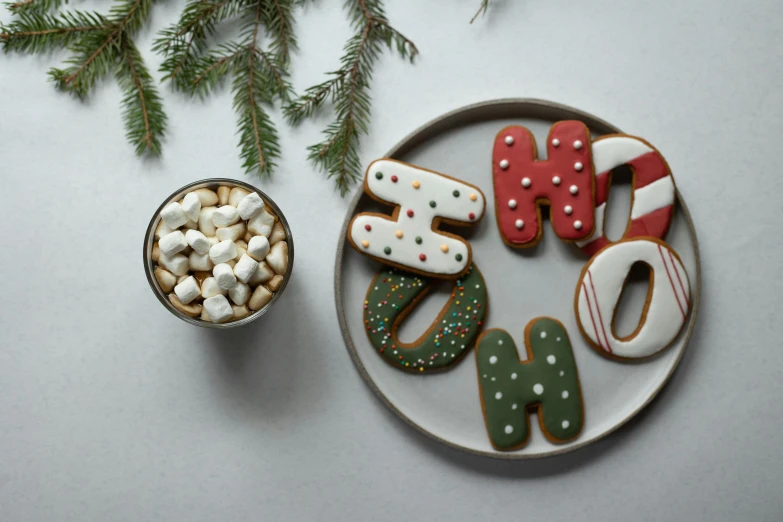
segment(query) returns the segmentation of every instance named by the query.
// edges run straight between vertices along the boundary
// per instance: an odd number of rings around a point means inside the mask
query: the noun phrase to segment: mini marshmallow
[[[239,260],[241,257],[247,253],[247,243],[246,243],[241,239],[234,242],[237,248],[237,255],[234,260]]]
[[[173,230],[177,229],[182,226],[188,221],[188,217],[180,205],[175,202],[173,202],[164,207],[160,214],[167,227]]]
[[[237,207],[242,199],[246,197],[250,192],[242,188],[238,187],[233,187],[230,192],[229,197],[228,204],[232,206]]]
[[[233,288],[229,290],[228,294],[232,302],[237,305],[242,305],[246,304],[249,299],[251,294],[251,290],[249,286],[245,283],[239,282]]]
[[[202,306],[202,309],[200,317],[201,320],[207,322],[212,322],[212,320],[209,316],[206,310]]]
[[[209,242],[210,248],[213,246],[217,245],[220,241],[217,237],[213,236],[207,238]]]
[[[217,208],[218,207],[207,207],[201,209],[199,216],[198,223],[198,228],[205,236],[210,237],[215,236],[216,230],[213,220],[213,215]]]
[[[161,267],[157,266],[154,270],[154,275],[160,286],[162,290],[166,293],[168,293],[172,291],[177,282],[177,279],[175,275]]]
[[[216,279],[213,277],[209,277],[204,279],[201,285],[201,294],[203,298],[207,299],[216,295],[225,295],[227,291],[219,286]]]
[[[156,242],[153,246],[151,253],[151,257],[154,262],[158,262],[160,254],[160,249],[158,243]]]
[[[216,280],[219,287],[228,290],[234,287],[237,283],[237,279],[231,266],[225,263],[215,265],[213,269],[213,275]]]
[[[168,234],[175,231],[166,226],[165,222],[161,219],[158,224],[156,228],[155,234],[155,238],[159,240],[159,239]]]
[[[233,317],[235,320],[243,318],[248,316],[252,313],[246,305],[238,306],[233,304],[232,308],[233,312]]]
[[[247,283],[253,274],[258,268],[258,262],[253,259],[249,255],[245,254],[240,259],[234,267],[234,273],[237,279],[243,283]],[[243,303],[235,303],[239,305]]]
[[[172,256],[167,256],[161,253],[158,263],[175,275],[179,276],[187,274],[189,270],[189,261],[187,257],[181,254],[176,254]]]
[[[188,245],[190,245],[196,253],[204,255],[208,253],[211,246],[206,236],[201,232],[197,230],[188,230],[185,234],[185,239]]]
[[[237,251],[236,246],[233,241],[227,240],[226,241],[222,241],[210,248],[209,255],[213,262],[216,264],[224,263],[236,257]]]
[[[171,256],[184,250],[189,245],[186,241],[185,236],[181,231],[177,230],[168,234],[160,239],[159,246],[162,255]]]
[[[281,285],[284,278],[280,275],[275,275],[272,279],[265,284],[265,287],[269,290],[273,292],[277,292]]]
[[[199,217],[200,212],[202,205],[201,200],[196,192],[189,192],[182,200],[181,206],[190,221],[197,222]]]
[[[212,274],[211,269],[208,271],[194,271],[192,275],[196,278],[200,285],[203,284],[203,281],[208,278],[212,277]]]
[[[233,311],[226,297],[222,295],[217,295],[207,299],[203,302],[203,306],[209,316],[213,322],[218,323],[224,322],[232,317],[233,317]]]
[[[201,207],[205,207],[214,206],[218,203],[218,196],[214,191],[204,188],[194,190],[192,193],[196,194],[200,198]]]
[[[264,203],[258,193],[253,192],[241,199],[237,206],[237,210],[241,218],[245,220],[249,220],[264,211]]]
[[[239,215],[235,207],[229,205],[225,205],[218,208],[213,212],[212,219],[215,226],[219,228],[223,227],[227,227],[239,221]]]
[[[274,222],[274,217],[265,210],[260,213],[248,221],[248,230],[254,234],[268,237],[271,233]]]
[[[281,275],[285,275],[287,269],[288,259],[288,245],[284,240],[271,247],[269,254],[266,256],[265,260],[276,273]]]
[[[254,235],[248,230],[245,234],[244,238],[243,238],[246,243],[249,243],[250,240]]]
[[[282,225],[279,221],[274,224],[271,234],[269,237],[269,242],[271,246],[281,241],[286,239],[286,234]]]
[[[190,276],[175,286],[174,291],[181,302],[186,305],[188,304],[200,295],[200,289],[197,282],[193,276]]]
[[[191,277],[187,274],[185,274],[178,277],[176,281],[178,285],[179,284],[185,280],[189,277]]]
[[[168,297],[173,306],[182,313],[191,317],[198,317],[202,312],[202,306],[196,303],[188,305],[183,304],[179,299],[175,293],[171,293]]]
[[[259,310],[271,300],[273,296],[273,294],[263,286],[258,286],[253,293],[248,302],[248,306],[251,310],[255,311]]]
[[[218,202],[219,205],[228,205],[229,199],[231,188],[226,186],[221,186],[217,188]]]
[[[265,261],[258,262],[258,268],[251,277],[248,283],[252,286],[257,286],[258,284],[267,282],[275,276],[274,272]]]
[[[257,261],[262,261],[266,257],[270,250],[270,246],[269,242],[265,236],[254,236],[248,244],[247,251],[248,255]]]
[[[188,257],[191,270],[198,271],[207,271],[212,270],[214,265],[211,260],[208,254],[199,254],[196,252],[192,252]]]
[[[184,228],[187,229],[192,230],[196,230],[198,229],[198,225],[197,221],[191,221],[190,219],[185,223]]]
[[[243,222],[239,222],[235,224],[227,227],[217,229],[216,234],[217,238],[221,241],[228,240],[235,241],[243,237],[246,230],[246,226]]]

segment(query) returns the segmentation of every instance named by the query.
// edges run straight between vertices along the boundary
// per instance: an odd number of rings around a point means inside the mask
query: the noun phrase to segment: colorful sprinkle
[[[377,172],[375,175],[376,179],[380,180],[381,179],[383,178],[383,173],[381,172]]]
[[[475,193],[471,193],[469,196],[469,199],[472,201],[476,201],[477,199],[477,195]]]
[[[371,231],[372,229],[371,225],[367,224],[366,224],[364,228],[366,229],[364,230]]]
[[[459,253],[455,255],[456,262],[457,261],[462,261],[463,257],[461,253],[460,255]]]
[[[449,252],[449,248],[448,245],[444,244],[440,246],[440,250],[445,253],[447,253]]]
[[[471,221],[475,219],[475,213],[471,212],[470,212],[468,216]]]
[[[414,215],[414,211],[412,209],[408,209],[407,212],[408,217],[412,218]]]
[[[460,192],[458,190],[454,190],[453,193],[452,193],[454,197],[458,197],[460,196]]]
[[[361,243],[362,247],[367,248],[368,248],[370,244],[369,241],[365,240],[364,239]]]
[[[416,236],[415,239],[416,244],[422,244],[422,238],[420,236]]]
[[[429,203],[429,204],[431,208],[435,208],[436,206],[436,202],[433,200],[432,199]]]
[[[419,256],[420,261],[424,262],[427,259],[425,254],[421,253]]]
[[[392,175],[391,177],[391,181],[394,183],[396,183],[398,181],[398,177],[396,175]]]
[[[412,185],[414,189],[419,189],[421,184],[420,183],[420,182],[416,180],[412,182]]]
[[[395,236],[398,238],[402,238],[403,237],[403,233],[402,230],[396,230],[395,232]]]
[[[392,251],[390,247],[389,248],[388,246],[384,248],[384,253],[387,255],[391,254]]]

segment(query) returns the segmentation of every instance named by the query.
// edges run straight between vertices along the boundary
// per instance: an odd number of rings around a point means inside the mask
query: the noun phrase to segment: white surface
[[[390,56],[383,58],[373,79],[374,107],[370,136],[363,140],[362,159],[369,163],[414,128],[442,112],[483,99],[511,96],[543,97],[587,110],[651,141],[665,153],[696,220],[703,257],[703,306],[694,339],[672,383],[638,421],[588,450],[540,462],[503,463],[459,454],[422,438],[387,412],[355,373],[340,340],[332,296],[332,260],[346,204],[305,160],[304,146],[317,142],[326,117],[293,130],[281,126],[283,160],[274,180],[258,184],[286,211],[298,250],[294,275],[283,299],[263,319],[240,331],[202,331],[177,320],[162,308],[148,288],[140,262],[143,233],[152,212],[166,195],[189,181],[216,175],[242,178],[228,91],[202,104],[162,90],[171,124],[163,161],[138,161],[124,140],[117,87],[108,81],[84,104],[56,92],[46,80],[46,69],[64,56],[26,58],[14,55],[0,57],[0,146],[6,223],[19,247],[0,257],[5,273],[18,262],[15,252],[27,252],[28,279],[8,279],[0,296],[0,516],[4,521],[275,520],[553,520],[617,522],[631,520],[779,521],[783,512],[780,490],[783,447],[776,438],[783,425],[779,303],[781,177],[779,171],[783,105],[783,4],[778,0],[576,1],[498,0],[486,19],[467,25],[478,1],[434,2],[388,0],[388,14],[402,32],[414,39],[423,54],[415,67]],[[348,30],[342,12],[320,1],[300,19],[301,52],[294,61],[294,84],[301,90],[335,67]],[[152,64],[161,61],[147,50],[156,30],[177,18],[178,2],[154,7],[154,27],[139,43]],[[13,218],[33,198],[50,198],[49,213],[24,222]],[[109,301],[108,286],[124,289]]]
[[[544,148],[552,122],[518,118],[475,122],[455,127],[415,147],[396,159],[455,176],[482,189],[489,199],[484,221],[467,229],[449,229],[470,238],[474,261],[480,270],[489,293],[489,307],[484,329],[503,328],[511,334],[524,358],[523,330],[534,317],[547,316],[560,320],[567,329],[576,360],[585,408],[585,424],[579,437],[569,444],[553,445],[542,436],[536,416],[531,416],[530,442],[512,455],[537,456],[575,447],[596,440],[623,423],[648,400],[668,376],[684,347],[685,335],[680,335],[662,355],[642,364],[618,364],[598,354],[580,334],[573,306],[581,272],[589,258],[575,246],[558,241],[548,219],[543,221],[543,240],[535,249],[511,250],[502,243],[497,226],[491,171],[492,145],[498,130],[510,125],[525,125]],[[380,266],[347,246],[344,262],[342,287],[347,326],[363,366],[379,390],[406,417],[431,434],[459,446],[480,452],[501,453],[493,449],[487,435],[479,398],[475,352],[471,350],[458,365],[445,372],[422,376],[401,372],[391,367],[366,337],[364,301],[370,285]],[[452,292],[453,283],[434,284],[433,293],[422,301],[400,326],[399,335],[402,342],[412,342],[428,329]],[[631,196],[631,175],[614,175],[608,205],[606,229],[610,239],[620,238],[627,226]],[[637,327],[649,288],[646,279],[627,284],[615,322],[618,335],[630,335]],[[686,219],[678,207],[666,241],[678,252],[695,284],[696,276],[695,252]],[[360,202],[358,211],[390,213],[392,206],[378,204],[366,197]],[[650,313],[639,338],[649,335],[658,314]],[[655,304],[666,297],[669,286],[653,290]],[[669,282],[660,263],[653,283]],[[609,271],[624,283],[627,274],[624,270]],[[675,328],[683,318],[674,300]],[[601,306],[611,312],[615,298]],[[615,314],[607,313],[604,317],[610,322]],[[539,158],[545,158],[545,150],[539,150]]]

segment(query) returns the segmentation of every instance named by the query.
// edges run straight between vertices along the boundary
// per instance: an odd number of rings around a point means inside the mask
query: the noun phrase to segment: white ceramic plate
[[[545,217],[543,239],[538,247],[521,251],[505,247],[496,228],[491,173],[491,152],[495,134],[507,124],[526,125],[536,136],[540,159],[547,156],[541,147],[554,120],[581,119],[596,136],[619,131],[609,124],[572,108],[534,100],[497,100],[454,111],[420,128],[388,153],[390,157],[453,176],[480,187],[488,199],[487,212],[481,223],[472,229],[458,228],[449,229],[471,240],[475,262],[482,272],[489,290],[489,312],[484,329],[503,328],[511,334],[524,357],[523,331],[529,320],[543,315],[559,319],[568,330],[580,375],[585,413],[584,427],[578,439],[559,446],[545,440],[535,416],[531,420],[531,435],[526,447],[512,452],[495,451],[488,438],[481,410],[473,349],[453,369],[440,373],[416,375],[402,372],[388,365],[373,348],[363,329],[363,304],[368,286],[381,265],[355,252],[344,239],[346,226],[355,213],[370,210],[388,213],[392,210],[359,193],[349,209],[338,250],[335,278],[337,307],[343,335],[356,367],[381,400],[411,426],[447,445],[474,453],[508,459],[541,457],[570,451],[600,439],[620,427],[649,403],[671,376],[686,347],[698,309],[700,282],[698,247],[694,230],[680,194],[671,228],[665,239],[680,256],[689,275],[694,303],[687,324],[675,342],[658,356],[640,363],[617,363],[596,353],[581,336],[574,313],[574,293],[581,269],[589,259],[574,246],[559,241]],[[449,284],[441,282],[400,328],[401,341],[415,340],[430,324],[447,299]],[[615,175],[607,213],[607,229],[610,240],[619,239],[627,222],[630,206],[630,175]],[[647,281],[641,280],[629,286],[623,298],[625,305],[617,318],[618,335],[630,334],[637,324],[646,295]],[[676,183],[678,168],[671,166]]]

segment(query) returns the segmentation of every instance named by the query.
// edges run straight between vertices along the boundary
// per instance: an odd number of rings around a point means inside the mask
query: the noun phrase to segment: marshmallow
[[[190,219],[185,223],[184,228],[187,229],[196,230],[198,229],[198,225],[197,221],[191,221]]]
[[[213,277],[209,277],[204,279],[201,285],[201,294],[203,298],[207,299],[216,295],[226,295],[227,291],[219,286],[216,279]]]
[[[234,273],[237,279],[243,283],[247,283],[253,274],[258,268],[258,262],[253,259],[249,255],[245,254],[240,259],[234,267]],[[239,305],[243,303],[235,303]]]
[[[190,276],[175,286],[174,292],[182,303],[186,305],[188,304],[200,295],[200,289],[198,284],[193,276]]]
[[[244,236],[246,230],[246,226],[242,221],[233,225],[226,227],[217,229],[216,234],[217,238],[221,241],[226,240],[235,241],[239,239]]]
[[[189,256],[189,261],[190,269],[196,271],[207,271],[212,270],[214,265],[211,260],[208,254],[201,255],[196,252],[192,252]]]
[[[154,275],[162,290],[166,293],[170,293],[173,289],[176,284],[177,280],[176,276],[163,268],[158,266],[154,270]]]
[[[187,305],[183,304],[175,294],[171,293],[168,297],[172,305],[179,311],[184,314],[192,317],[196,317],[200,315],[202,311],[202,307],[199,303]]]
[[[253,192],[243,197],[237,206],[237,210],[241,218],[245,220],[249,220],[264,211],[264,202],[258,193]]]
[[[215,226],[219,228],[223,227],[227,227],[239,221],[239,215],[235,207],[228,205],[224,205],[215,210],[212,215],[212,219]]]
[[[192,192],[198,196],[202,207],[215,206],[218,202],[218,198],[217,194],[213,191],[205,188],[200,188],[202,189],[197,189]]]
[[[204,235],[208,237],[215,236],[216,230],[213,220],[213,214],[217,209],[217,207],[207,207],[201,209],[199,216],[198,223],[198,228]]]
[[[233,187],[230,192],[229,197],[228,204],[235,207],[238,207],[239,202],[249,194],[250,192],[240,187]],[[242,219],[247,219],[246,217]]]
[[[188,221],[188,217],[180,205],[175,202],[173,202],[164,207],[160,214],[162,219],[167,227],[173,230],[183,226]]]
[[[274,217],[265,210],[260,213],[248,221],[248,230],[254,234],[268,237],[271,233],[274,222]]]
[[[163,255],[172,256],[184,250],[189,245],[186,241],[185,236],[181,231],[177,230],[162,237],[159,242],[160,251]]]
[[[202,309],[200,317],[201,320],[207,322],[212,322],[212,320],[209,316],[206,310],[202,306]]]
[[[211,246],[206,236],[201,232],[197,230],[188,230],[185,234],[185,239],[188,245],[190,245],[196,253],[204,255],[208,253]]]
[[[207,238],[209,242],[210,248],[213,246],[214,246],[220,242],[220,241],[217,237],[213,236]]]
[[[224,322],[232,317],[233,317],[233,311],[226,297],[222,295],[217,295],[207,299],[203,302],[203,306],[212,321],[216,323]]]
[[[282,225],[279,221],[274,224],[271,234],[269,237],[269,241],[272,246],[280,241],[287,239],[286,238],[286,234]]]
[[[211,247],[209,251],[209,256],[216,265],[222,263],[224,263],[236,257],[237,253],[236,246],[233,241],[225,240]]]
[[[241,306],[233,305],[232,307],[233,313],[233,317],[235,320],[243,318],[248,316],[252,313],[245,304]]]
[[[284,278],[280,275],[275,275],[272,279],[265,284],[265,287],[269,290],[273,292],[277,292],[281,285]]]
[[[168,234],[174,231],[174,230],[166,226],[165,222],[161,219],[158,224],[155,231],[155,238],[159,240],[159,239]]]
[[[251,277],[248,283],[252,286],[257,286],[258,284],[266,282],[273,278],[275,275],[273,271],[265,261],[258,262],[258,268]]]
[[[194,270],[193,275],[199,283],[201,285],[205,279],[212,277],[212,274],[211,269],[207,271],[195,271]]]
[[[253,293],[248,302],[248,306],[251,310],[255,311],[259,310],[271,300],[273,296],[273,294],[263,286],[258,286]]]
[[[161,253],[158,262],[162,266],[175,275],[179,276],[187,274],[189,267],[189,262],[188,258],[181,254],[176,254],[170,257]]]
[[[187,274],[183,274],[185,275],[178,276],[176,281],[177,283],[178,284],[182,282],[190,276]]]
[[[248,244],[247,251],[248,255],[257,261],[262,261],[270,251],[270,246],[269,242],[265,236],[254,236]]]
[[[251,290],[249,286],[245,283],[239,282],[233,288],[228,291],[228,295],[233,303],[240,306],[246,304],[251,294]]]
[[[234,287],[237,283],[237,279],[231,266],[225,263],[216,264],[213,270],[213,275],[216,280],[219,287],[228,290]]]
[[[237,255],[234,260],[239,260],[242,256],[243,255],[247,253],[247,243],[240,239],[235,241],[235,244],[237,248]]]
[[[230,191],[231,193],[231,188],[226,186],[221,186],[217,188],[218,202],[219,205],[227,205],[229,201]]]
[[[151,253],[151,257],[154,262],[158,262],[160,254],[160,249],[158,244],[157,242],[153,245]]]
[[[247,243],[249,243],[250,240],[254,235],[248,230],[243,238],[243,240]]]
[[[265,259],[271,268],[278,274],[283,275],[286,273],[288,261],[288,245],[284,240],[273,245]]]

